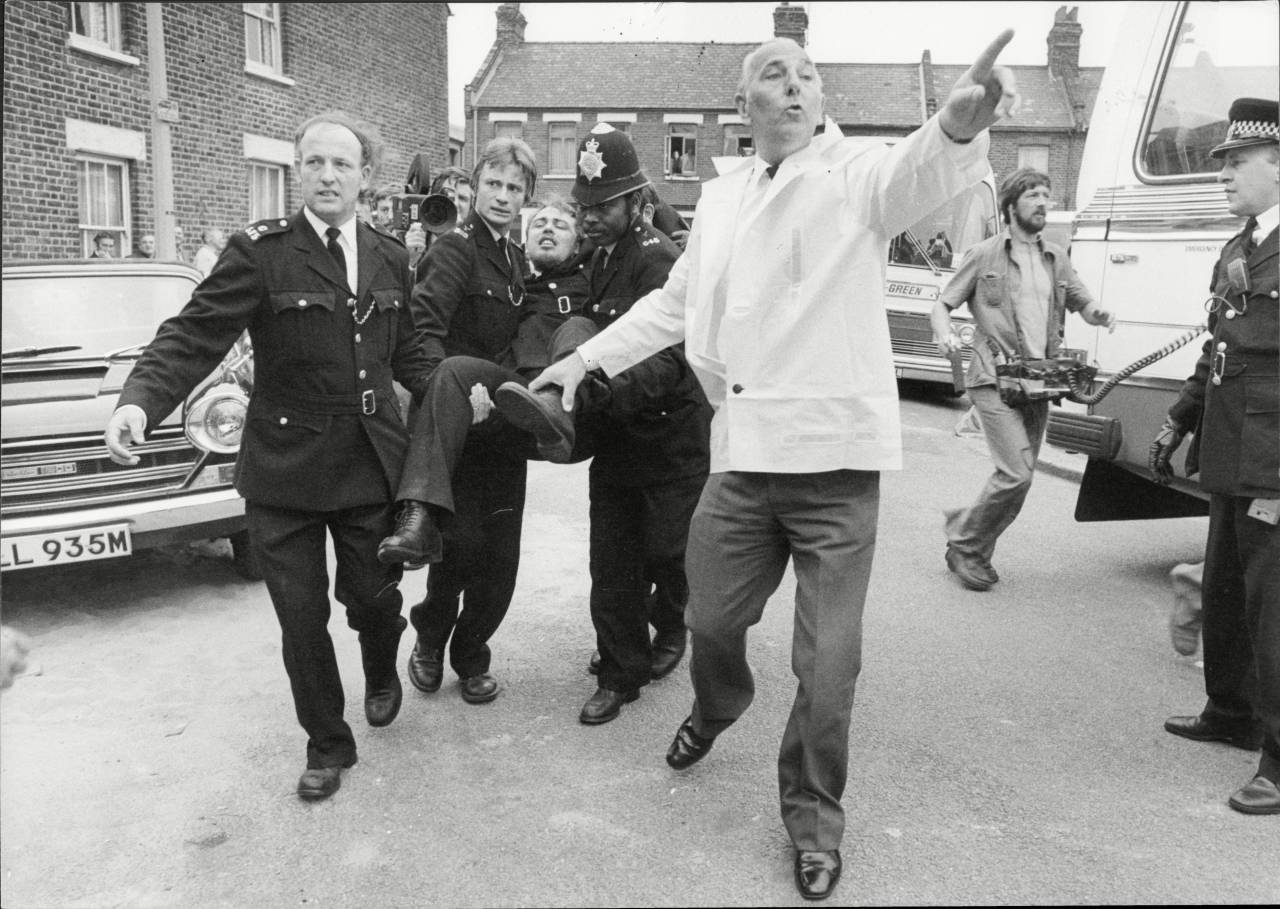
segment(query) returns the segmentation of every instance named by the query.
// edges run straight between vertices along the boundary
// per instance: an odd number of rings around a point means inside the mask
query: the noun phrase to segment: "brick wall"
[[[446,4],[283,3],[281,15],[282,72],[296,84],[285,85],[245,73],[243,6],[239,3],[165,3],[163,12],[169,94],[181,118],[171,129],[176,221],[187,233],[186,253],[194,252],[204,226],[238,229],[248,222],[247,166],[242,152],[245,132],[291,142],[295,127],[309,116],[331,108],[343,108],[379,127],[386,143],[384,166],[375,181],[402,184],[414,154],[426,153],[434,173],[448,161]],[[120,2],[123,53],[139,58],[140,65],[116,62],[66,46],[69,23],[66,3],[17,0],[4,3],[3,198],[3,259],[60,258],[80,255],[75,153],[66,147],[66,118],[143,132],[147,141],[147,160],[130,162],[130,205],[134,238],[153,229],[151,128],[145,4]],[[301,205],[292,172],[287,179],[286,212]]]

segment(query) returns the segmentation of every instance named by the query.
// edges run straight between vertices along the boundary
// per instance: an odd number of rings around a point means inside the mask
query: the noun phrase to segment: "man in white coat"
[[[993,63],[1013,34],[1006,30],[957,83],[941,112],[896,145],[845,139],[831,120],[816,137],[823,110],[822,80],[805,51],[789,38],[769,41],[746,57],[735,101],[739,113],[751,127],[757,155],[703,188],[687,250],[674,266],[664,287],[639,300],[625,316],[535,379],[530,390],[559,386],[566,411],[587,371],[598,368],[610,377],[667,346],[686,341],[686,355],[716,410],[711,431],[711,474],[693,517],[687,553],[691,591],[686,620],[692,634],[693,707],[666,754],[671,767],[682,770],[700,759],[752,701],[754,685],[746,659],[746,631],[757,621],[792,557],[797,578],[792,664],[799,685],[779,755],[781,814],[796,850],[794,879],[803,898],[823,899],[839,880],[850,715],[860,663],[862,615],[876,538],[880,471],[902,467],[898,399],[882,293],[889,239],[984,177],[989,125],[1014,111],[1017,97],[1011,73]]]

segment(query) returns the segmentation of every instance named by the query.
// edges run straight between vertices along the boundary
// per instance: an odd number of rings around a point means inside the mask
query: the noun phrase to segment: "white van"
[[[1227,212],[1225,194],[1215,179],[1222,163],[1208,152],[1226,138],[1228,108],[1239,97],[1275,98],[1280,90],[1280,19],[1276,0],[1246,0],[1228,3],[1197,1],[1130,4],[1114,54],[1105,70],[1087,137],[1076,196],[1082,206],[1074,221],[1070,255],[1084,284],[1118,317],[1113,333],[1071,318],[1066,324],[1066,347],[1086,349],[1089,362],[1099,365],[1098,382],[1204,324],[1211,272],[1221,247],[1244,223]],[[1183,451],[1174,457],[1178,478],[1167,489],[1150,481],[1147,452],[1184,380],[1192,373],[1207,335],[1203,335],[1132,375],[1093,406],[1071,405],[1050,411],[1048,443],[1090,455],[1075,510],[1078,521],[1142,519],[1207,514],[1207,503],[1195,480],[1184,478]]]

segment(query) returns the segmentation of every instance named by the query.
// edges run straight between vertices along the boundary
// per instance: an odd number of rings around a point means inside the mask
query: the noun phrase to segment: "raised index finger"
[[[975,83],[980,83],[986,79],[1000,53],[1011,40],[1015,33],[1013,29],[1005,29],[991,42],[969,69],[969,75]]]

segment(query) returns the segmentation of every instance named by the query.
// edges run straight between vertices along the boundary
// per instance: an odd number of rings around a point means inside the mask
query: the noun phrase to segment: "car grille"
[[[937,346],[933,340],[933,333],[928,315],[894,310],[889,310],[888,315],[892,352],[894,356],[930,358],[944,364],[949,362],[939,354]],[[972,352],[970,348],[964,347],[961,352],[963,362],[967,364],[971,360]],[[966,321],[953,316],[953,320],[958,326]]]
[[[191,446],[180,426],[163,426],[152,432],[148,441],[133,448],[141,463],[131,467],[118,465],[110,460],[101,434],[75,434],[42,439],[5,440],[0,446],[0,508],[6,517],[99,506],[182,493],[203,468],[214,464],[234,462],[234,455],[208,455]]]

